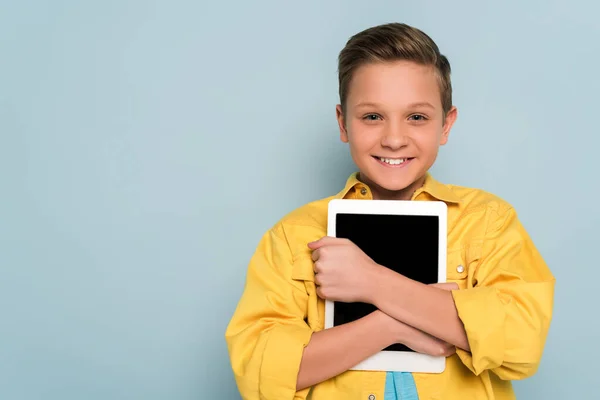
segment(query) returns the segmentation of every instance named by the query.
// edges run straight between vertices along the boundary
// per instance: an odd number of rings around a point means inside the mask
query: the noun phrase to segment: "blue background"
[[[592,311],[600,275],[597,263],[598,233],[598,124],[599,6],[590,1],[435,1],[234,1],[120,1],[0,1],[0,399],[239,399],[229,364],[223,333],[242,291],[247,263],[263,232],[289,211],[309,201],[338,192],[353,168],[347,147],[339,142],[334,109],[337,100],[336,57],[350,35],[375,24],[401,20],[430,33],[451,61],[459,119],[432,172],[443,182],[480,187],[511,201],[557,278],[555,314],[542,364],[536,377],[515,384],[520,399],[588,398],[599,389],[596,371],[600,326]]]

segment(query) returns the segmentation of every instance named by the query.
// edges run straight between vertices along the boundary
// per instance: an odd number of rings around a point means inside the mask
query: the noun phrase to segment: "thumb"
[[[311,250],[315,250],[326,245],[336,243],[334,242],[338,239],[337,238],[328,236],[325,236],[320,239],[312,242],[308,242],[308,246]]]

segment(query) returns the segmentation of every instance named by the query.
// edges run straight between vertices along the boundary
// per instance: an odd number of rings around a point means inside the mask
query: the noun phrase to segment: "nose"
[[[390,127],[384,131],[384,133],[381,139],[381,146],[386,147],[392,150],[397,150],[402,148],[408,145],[409,139],[407,134],[397,127]]]

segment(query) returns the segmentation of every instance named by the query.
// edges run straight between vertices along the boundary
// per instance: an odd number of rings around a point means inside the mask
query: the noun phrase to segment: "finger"
[[[450,346],[446,348],[446,350],[443,355],[445,357],[449,357],[456,353],[456,347],[454,346]]]
[[[455,346],[452,345],[440,339],[433,337],[432,338],[436,340],[436,345],[432,347],[433,352],[429,355],[438,356],[448,357],[451,355],[455,352]]]
[[[321,272],[321,263],[318,261],[317,261],[313,263],[313,270],[315,274]]]
[[[318,289],[320,287],[322,282],[321,281],[319,274],[320,273],[315,273],[314,278],[314,282]]]
[[[311,257],[314,263],[315,262],[316,262],[318,259],[319,261],[321,249],[320,248],[313,251]]]
[[[326,298],[320,286],[319,285],[316,289],[316,294],[317,292],[318,297],[324,300],[326,300]]]
[[[325,236],[318,240],[313,242],[308,243],[308,247],[313,250],[315,250],[322,247],[326,245],[333,245],[338,244],[344,240],[344,239],[329,236]]]
[[[313,264],[313,270],[315,274],[323,273],[324,272],[323,263],[320,261],[318,261]]]

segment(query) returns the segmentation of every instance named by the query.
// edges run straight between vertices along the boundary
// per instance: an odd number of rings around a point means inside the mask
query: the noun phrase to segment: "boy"
[[[249,264],[245,290],[225,334],[240,395],[245,399],[377,400],[402,399],[515,399],[510,380],[525,378],[535,373],[540,361],[552,315],[554,278],[509,204],[484,191],[438,183],[428,172],[436,159],[439,146],[445,144],[458,113],[452,102],[449,62],[425,33],[404,24],[389,24],[370,28],[352,37],[339,55],[340,104],[336,108],[341,140],[348,144],[358,170],[337,195],[308,204],[290,213],[265,234]],[[348,240],[326,237],[327,203],[333,198],[432,201],[444,201],[448,207],[448,285],[423,285],[377,264]],[[442,374],[424,374],[348,371],[354,365],[394,343],[402,343],[418,352],[447,356],[446,369]],[[347,302],[359,301],[374,304],[378,310],[358,321],[324,330],[324,299]]]

